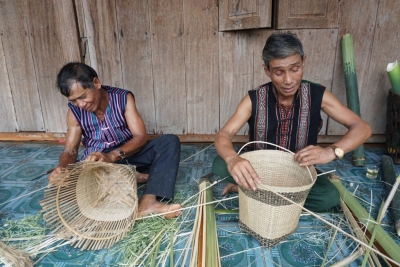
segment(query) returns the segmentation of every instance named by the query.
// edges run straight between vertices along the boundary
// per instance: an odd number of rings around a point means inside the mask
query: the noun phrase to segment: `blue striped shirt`
[[[88,155],[96,151],[102,151],[108,148],[114,147],[131,139],[133,136],[129,129],[124,116],[127,100],[127,94],[132,92],[123,89],[107,86],[101,86],[108,92],[108,105],[104,117],[104,121],[101,121],[93,112],[89,112],[73,105],[72,103],[68,103],[69,107],[80,125],[82,129],[83,137],[82,142],[85,148],[84,154],[79,158],[81,160],[85,159]]]

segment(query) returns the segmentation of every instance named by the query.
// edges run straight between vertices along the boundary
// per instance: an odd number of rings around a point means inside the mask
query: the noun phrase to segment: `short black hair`
[[[70,62],[62,67],[57,76],[56,86],[58,87],[60,91],[64,96],[69,97],[71,88],[74,83],[79,83],[84,89],[89,88],[94,89],[93,81],[96,77],[98,78],[97,72],[92,68],[84,63],[76,62]]]

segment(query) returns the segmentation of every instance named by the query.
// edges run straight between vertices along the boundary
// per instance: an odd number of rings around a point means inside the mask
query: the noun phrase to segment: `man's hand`
[[[113,162],[112,159],[108,154],[100,152],[94,152],[92,153],[86,157],[85,162],[95,162],[95,161],[111,163]]]
[[[297,152],[294,157],[294,160],[298,162],[300,166],[309,166],[317,164],[325,164],[330,162],[336,158],[333,149],[329,147],[323,148],[319,146],[316,146],[310,145]]]
[[[67,169],[63,167],[59,166],[57,166],[50,174],[48,178],[49,182],[56,186],[58,186],[61,181],[62,177],[64,177],[64,176],[67,171]]]
[[[227,165],[229,173],[230,173],[238,185],[250,190],[257,190],[257,188],[256,183],[261,183],[261,181],[257,174],[248,160],[242,158],[238,155],[227,161]]]

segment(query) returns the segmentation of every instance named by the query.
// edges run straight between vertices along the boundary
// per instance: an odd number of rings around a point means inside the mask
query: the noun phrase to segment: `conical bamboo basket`
[[[97,250],[110,247],[116,242],[122,239],[129,230],[133,227],[138,207],[136,176],[135,166],[97,162],[88,163],[84,162],[69,166],[68,171],[62,174],[61,183],[57,186],[50,184],[41,202],[43,217],[47,225],[58,238],[70,240],[74,247],[90,250]]]

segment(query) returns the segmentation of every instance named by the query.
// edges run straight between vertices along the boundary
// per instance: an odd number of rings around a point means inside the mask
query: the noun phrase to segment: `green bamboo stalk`
[[[367,248],[365,253],[364,256],[363,261],[361,267],[365,267],[370,254],[370,248]],[[378,213],[377,220],[377,222],[380,224],[381,219],[382,215],[384,206],[385,206],[383,201],[382,203]],[[371,236],[370,241],[368,245],[371,247],[372,247],[375,240],[376,233],[376,229],[378,228],[374,228]]]
[[[387,71],[392,88],[392,91],[395,93],[400,95],[400,68],[398,63],[397,60],[396,61],[388,64],[387,67]]]
[[[358,115],[360,116],[360,109],[357,80],[356,67],[354,55],[354,50],[353,37],[351,34],[347,34],[342,37],[342,52],[345,81],[346,88],[347,104],[348,108]],[[353,166],[365,166],[365,161],[364,146],[361,145],[356,149],[352,152]]]
[[[169,259],[170,265],[168,266],[173,267],[174,265],[174,233],[171,229],[170,234],[170,252],[169,257],[170,255]]]
[[[149,266],[148,264],[147,266],[154,267],[156,264],[156,259],[159,252],[160,247],[161,243],[161,242],[163,235],[160,235],[158,238],[157,242],[154,249],[152,250],[151,255],[151,260],[150,258],[151,262]]]
[[[392,189],[396,182],[396,171],[395,171],[392,158],[386,155],[383,155],[382,158],[383,179],[386,183],[386,191],[389,195],[392,190]],[[397,208],[400,207],[400,192],[396,192],[393,197],[391,204],[392,209],[392,213],[396,230],[398,236],[400,236],[400,210]]]
[[[391,258],[398,263],[400,263],[400,247],[385,231],[381,226],[377,224],[374,220],[369,214],[344,186],[341,183],[339,179],[332,179],[331,182],[338,190],[342,199],[358,219],[367,229],[371,234],[376,227],[376,240]]]
[[[206,266],[221,266],[219,254],[216,223],[214,203],[205,205],[206,227],[207,231],[206,232]],[[210,181],[203,178],[199,183],[205,183],[205,187],[207,188],[205,192],[205,202],[208,203],[213,202],[213,194],[212,187],[210,187]]]

